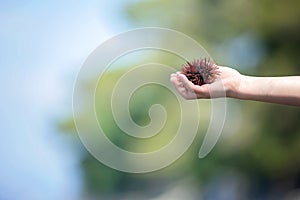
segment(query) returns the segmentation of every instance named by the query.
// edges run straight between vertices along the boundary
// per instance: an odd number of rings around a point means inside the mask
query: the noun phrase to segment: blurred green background
[[[300,108],[260,103],[229,100],[228,118],[222,136],[212,153],[204,159],[198,159],[197,155],[206,126],[200,126],[198,137],[186,154],[172,165],[162,170],[147,174],[130,174],[118,172],[103,165],[86,153],[82,158],[82,166],[84,170],[85,186],[85,195],[94,197],[130,199],[257,199],[286,199],[300,198],[300,194],[297,189],[300,185],[300,158],[299,154],[300,146],[300,128],[299,124]],[[299,58],[300,5],[299,1],[231,1],[210,0],[212,1],[155,0],[151,1],[142,1],[128,4],[124,10],[130,20],[136,27],[145,26],[165,27],[180,31],[190,36],[202,44],[219,64],[233,67],[245,74],[263,76],[300,75]],[[133,101],[130,108],[133,119],[139,124],[147,123],[148,118],[147,111],[152,104],[160,103],[166,106],[169,116],[178,115],[178,106],[170,94],[164,94],[162,88],[144,88],[144,92],[132,97]],[[139,141],[126,138],[114,123],[110,113],[109,99],[106,101],[101,101],[103,105],[98,108],[103,114],[104,126],[114,142],[125,149],[138,150]],[[160,135],[148,142],[148,146],[142,143],[142,148],[159,148],[163,136],[167,138],[173,127],[166,127]],[[105,83],[108,95],[102,94],[102,99],[108,96],[120,74],[125,73],[120,70],[114,70],[108,77]],[[160,53],[151,59],[166,62],[171,66],[176,66],[175,60]],[[66,130],[76,132],[71,120],[64,123],[62,127]],[[166,124],[178,125],[178,120],[172,118]],[[207,101],[203,101],[199,104],[206,105]],[[178,71],[182,63],[177,63]]]
[[[228,115],[222,135],[212,152],[202,160],[197,157],[210,118],[210,104],[208,100],[199,100],[203,113],[197,137],[186,153],[171,166],[155,172],[144,174],[130,174],[117,171],[102,164],[91,156],[81,144],[76,132],[72,116],[71,109],[64,109],[72,104],[70,100],[72,83],[84,59],[101,41],[94,41],[97,35],[90,34],[89,29],[95,28],[92,22],[79,36],[88,37],[93,35],[84,50],[77,52],[80,61],[73,59],[77,67],[67,71],[70,81],[64,82],[69,92],[64,101],[55,114],[56,118],[51,125],[57,128],[56,133],[61,133],[64,143],[71,143],[68,151],[77,161],[75,173],[77,184],[74,188],[79,192],[73,192],[70,199],[205,199],[218,200],[251,199],[300,199],[300,108],[264,103],[228,99]],[[61,18],[69,17],[66,23],[101,21],[95,24],[103,35],[104,40],[120,32],[133,28],[151,26],[169,28],[185,33],[204,46],[218,64],[232,67],[244,74],[258,76],[300,75],[299,53],[300,49],[300,1],[294,0],[279,1],[263,0],[234,0],[230,1],[212,0],[147,0],[145,1],[128,1],[108,3],[104,2],[75,3],[72,9],[71,1],[59,6],[58,13]],[[111,115],[108,98],[116,81],[133,63],[119,64],[105,75],[102,84],[107,86],[105,90],[98,92],[99,103],[96,107],[98,116],[102,120],[109,137],[113,142],[126,149],[140,151],[149,151],[161,147],[171,138],[178,120],[178,103],[168,91],[160,87],[150,86],[145,87],[135,93],[130,103],[130,110],[133,120],[142,126],[149,122],[148,110],[151,105],[158,103],[164,105],[169,116],[166,126],[159,135],[154,137],[149,142],[134,140],[125,135],[115,124]],[[139,62],[154,61],[165,63],[179,70],[182,63],[171,56],[160,52],[144,52]],[[65,39],[59,43],[67,42],[71,48],[81,48],[80,43],[72,42]],[[74,12],[70,17],[63,14],[70,7]],[[95,11],[94,15],[82,11],[91,8]],[[105,35],[100,27],[109,27]],[[62,55],[72,57],[67,52],[61,51]],[[17,192],[11,187],[2,187],[11,189],[5,191]],[[54,11],[57,7],[48,2]],[[35,7],[33,2],[26,9]],[[45,18],[55,15],[52,11]],[[8,199],[19,199],[11,196],[7,195]],[[87,19],[79,16],[90,15]],[[75,25],[74,34],[79,29]],[[22,12],[22,7],[15,12]],[[53,52],[60,47],[53,47]],[[87,84],[85,89],[91,90]],[[58,185],[64,188],[64,183]],[[60,30],[66,29],[61,25]],[[83,119],[89,121],[88,117]],[[39,3],[43,7],[48,7]]]

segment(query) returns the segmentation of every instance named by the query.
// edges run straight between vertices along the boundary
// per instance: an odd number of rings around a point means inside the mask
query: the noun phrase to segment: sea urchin
[[[200,85],[209,84],[215,81],[216,79],[220,74],[219,68],[217,64],[209,59],[205,58],[203,59],[195,59],[191,62],[187,62],[187,63],[183,65],[181,72],[183,74],[194,84],[196,85]]]

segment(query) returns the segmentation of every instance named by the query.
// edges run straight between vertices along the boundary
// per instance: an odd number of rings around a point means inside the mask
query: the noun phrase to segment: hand
[[[235,97],[236,93],[238,90],[243,76],[237,71],[231,68],[227,67],[219,66],[219,70],[221,73],[220,77],[214,82],[210,84],[205,84],[201,86],[195,85],[187,79],[187,77],[179,72],[171,74],[170,80],[173,84],[178,92],[182,96],[186,99],[197,99],[208,98],[231,97]]]

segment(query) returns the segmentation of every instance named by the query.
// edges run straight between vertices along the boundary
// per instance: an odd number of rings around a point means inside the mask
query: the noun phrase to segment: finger
[[[170,78],[175,77],[176,77],[176,73],[172,73],[171,75],[170,73]]]
[[[197,97],[202,99],[203,98],[208,99],[206,98],[210,98],[210,94],[209,90],[210,84],[205,84],[201,86],[195,85],[194,90],[197,95]]]
[[[185,90],[186,90],[182,82],[183,81],[180,81],[176,73],[175,75],[170,78],[171,83],[175,86],[177,90],[181,92]]]
[[[181,74],[179,74],[178,77],[178,79],[183,85],[185,87],[188,89],[193,90],[194,84],[190,81],[189,81],[185,75]]]
[[[179,85],[179,81],[176,75],[175,76],[171,76],[170,79],[171,82],[176,86],[177,86]]]
[[[176,90],[177,90],[177,92],[183,96],[186,91],[186,89],[184,88],[182,83],[178,81],[177,77],[172,77],[170,80],[173,85],[174,85]]]
[[[186,76],[178,72],[177,71],[176,76],[171,76],[170,80],[173,84],[175,87],[175,88],[180,95],[186,99],[196,99],[197,97],[193,89],[194,84],[187,79]]]

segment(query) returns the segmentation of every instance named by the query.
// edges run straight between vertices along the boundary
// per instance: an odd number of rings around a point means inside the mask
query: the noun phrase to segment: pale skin
[[[195,85],[186,78],[186,76],[178,72],[170,75],[170,80],[173,84],[180,95],[187,99],[204,99],[226,97],[234,98],[244,100],[250,100],[296,106],[300,106],[300,76],[264,77],[247,76],[240,74],[237,70],[227,67],[219,66],[219,70],[221,74],[218,80],[210,84],[206,84],[201,86]]]

